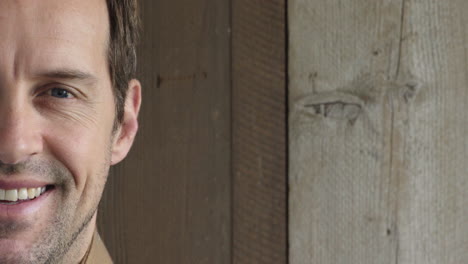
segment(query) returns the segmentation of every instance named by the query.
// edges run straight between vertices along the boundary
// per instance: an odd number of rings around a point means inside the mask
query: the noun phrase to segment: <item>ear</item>
[[[116,132],[113,138],[111,158],[111,165],[115,165],[124,159],[128,153],[134,141],[134,139],[138,130],[138,114],[140,109],[141,101],[141,85],[139,81],[133,78],[129,83],[129,87],[127,93],[125,101],[124,114],[122,122],[120,126]]]

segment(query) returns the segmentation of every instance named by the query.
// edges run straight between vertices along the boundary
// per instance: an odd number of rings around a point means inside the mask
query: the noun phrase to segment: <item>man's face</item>
[[[0,8],[0,199],[4,189],[7,194],[4,199],[16,200],[15,190],[19,191],[20,200],[25,187],[31,196],[37,195],[32,188],[46,187],[46,191],[37,198],[12,202],[0,201],[0,263],[34,263],[55,262],[65,254],[69,260],[84,252],[80,241],[81,231],[89,233],[95,220],[95,214],[106,180],[109,166],[119,161],[126,155],[132,140],[126,140],[122,148],[119,138],[120,130],[113,136],[112,130],[115,115],[113,94],[107,64],[107,50],[109,29],[106,2],[93,0],[44,0],[36,1],[14,0],[1,0]]]

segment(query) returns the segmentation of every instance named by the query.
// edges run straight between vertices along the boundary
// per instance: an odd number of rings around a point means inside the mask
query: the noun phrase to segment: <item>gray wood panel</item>
[[[468,214],[467,139],[468,122],[467,71],[468,2],[464,1],[362,0],[349,1],[329,0],[289,0],[290,48],[290,196],[290,263],[393,263],[408,264],[447,263],[467,263]]]
[[[100,209],[98,219],[100,231],[116,263],[230,263],[231,253],[230,133],[230,80],[229,1],[208,0],[196,1],[185,0],[165,1],[140,0],[144,27],[139,53],[139,74],[143,87],[143,103],[140,118],[140,130],[133,148],[126,160],[112,169]]]

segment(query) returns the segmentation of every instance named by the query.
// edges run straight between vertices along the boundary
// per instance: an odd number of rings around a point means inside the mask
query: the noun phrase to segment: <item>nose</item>
[[[23,105],[11,101],[8,103],[1,99],[0,112],[0,162],[7,164],[15,164],[23,162],[27,160],[32,156],[42,152],[42,141],[35,116],[33,111]]]

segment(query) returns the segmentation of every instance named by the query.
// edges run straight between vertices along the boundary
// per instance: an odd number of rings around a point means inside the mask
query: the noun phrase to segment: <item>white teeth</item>
[[[8,190],[0,189],[0,201],[6,201],[15,202],[19,200],[28,200],[33,199],[38,197],[45,192],[46,188],[44,187],[38,187],[36,188],[24,188],[14,189]]]
[[[18,199],[23,200],[27,199],[28,197],[28,193],[26,188],[20,188],[18,191]]]
[[[5,200],[7,201],[16,202],[18,199],[18,190],[14,189],[12,190],[6,190],[5,196]]]
[[[36,189],[34,188],[29,188],[27,189],[28,195],[28,199],[32,199],[35,198],[36,194]]]

